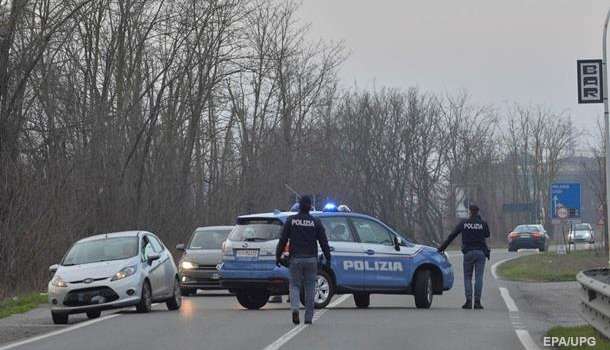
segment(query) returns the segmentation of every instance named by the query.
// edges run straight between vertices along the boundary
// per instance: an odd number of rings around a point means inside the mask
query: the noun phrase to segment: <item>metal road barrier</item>
[[[595,269],[582,271],[577,274],[577,280],[581,286],[581,290],[579,294],[580,308],[581,315],[590,325],[596,329],[606,337],[610,338],[610,269],[604,268],[602,269]]]

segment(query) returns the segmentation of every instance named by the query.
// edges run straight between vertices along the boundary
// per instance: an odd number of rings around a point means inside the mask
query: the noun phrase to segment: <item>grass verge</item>
[[[579,349],[596,350],[605,350],[610,349],[610,342],[592,327],[587,325],[582,326],[568,327],[561,327],[559,326],[551,328],[546,335],[550,337],[557,337],[565,339],[566,341],[570,338],[574,339],[578,339],[578,337],[593,337],[597,340],[595,346],[590,346],[586,344],[582,346],[561,346],[560,350],[575,350]]]
[[[47,303],[47,295],[39,293],[32,293],[21,296],[7,299],[0,301],[0,318],[4,318],[14,314],[26,312],[37,307],[41,304]]]
[[[523,256],[506,262],[498,266],[497,271],[498,275],[504,279],[517,281],[536,282],[552,282],[575,281],[577,273],[582,270],[608,266],[608,258],[602,253],[592,250],[583,250],[581,251],[574,251],[564,255],[558,255],[554,252],[550,252]]]

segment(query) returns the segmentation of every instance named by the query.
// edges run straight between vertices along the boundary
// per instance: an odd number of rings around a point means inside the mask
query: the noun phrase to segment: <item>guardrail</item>
[[[607,268],[603,269],[597,269],[582,271],[577,274],[577,280],[581,286],[581,290],[579,294],[580,306],[580,311],[582,316],[590,325],[596,329],[606,337],[610,339],[610,269]]]

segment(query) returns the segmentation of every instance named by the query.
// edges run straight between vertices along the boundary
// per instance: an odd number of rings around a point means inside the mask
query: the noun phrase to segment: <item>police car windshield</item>
[[[126,259],[138,255],[138,237],[117,237],[111,238],[88,241],[77,243],[69,250],[62,263],[63,266],[67,266],[85,264],[104,261],[119,260]]]
[[[274,219],[242,219],[238,221],[237,225],[231,232],[228,239],[232,241],[250,241],[254,242],[261,241],[259,242],[279,239],[283,227],[281,221]]]
[[[199,249],[221,249],[222,243],[227,237],[231,230],[229,229],[209,229],[207,230],[196,230],[193,234],[192,238],[189,244],[188,249],[198,250]]]
[[[586,230],[591,230],[591,228],[589,224],[577,224],[573,226],[573,230],[575,231]]]

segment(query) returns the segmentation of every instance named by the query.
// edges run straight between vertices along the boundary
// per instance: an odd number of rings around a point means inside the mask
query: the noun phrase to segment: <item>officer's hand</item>
[[[437,252],[441,253],[445,250],[440,247],[438,247],[437,250]]]

